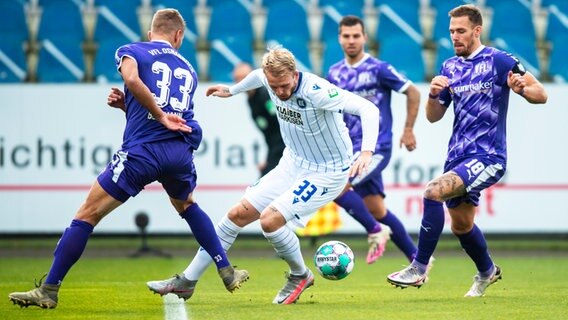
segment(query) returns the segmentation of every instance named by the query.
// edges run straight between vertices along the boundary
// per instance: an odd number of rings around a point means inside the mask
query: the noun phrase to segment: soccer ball
[[[323,278],[331,280],[339,280],[345,278],[353,271],[354,265],[354,256],[352,251],[349,246],[342,242],[333,240],[335,241],[329,241],[321,245],[317,250],[314,256],[314,263],[318,272]]]

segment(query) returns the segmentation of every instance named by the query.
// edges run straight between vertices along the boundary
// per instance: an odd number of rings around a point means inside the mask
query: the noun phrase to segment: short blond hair
[[[296,63],[294,55],[288,50],[282,47],[277,47],[275,48],[268,48],[268,51],[264,55],[262,59],[262,68],[264,72],[269,74],[275,77],[280,77],[290,73],[294,73],[296,70]]]
[[[152,20],[151,29],[152,33],[164,34],[165,35],[177,32],[179,30],[185,30],[186,25],[185,21],[177,9],[167,8],[158,10],[154,15]]]

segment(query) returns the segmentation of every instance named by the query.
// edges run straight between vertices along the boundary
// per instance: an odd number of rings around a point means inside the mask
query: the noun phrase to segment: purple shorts
[[[370,172],[359,182],[353,186],[354,191],[358,194],[363,198],[369,195],[381,195],[383,198],[386,197],[384,190],[384,184],[382,178],[382,172],[386,167],[390,161],[391,155],[391,150],[390,149],[386,150],[379,150],[376,154],[382,155],[382,159],[374,169]]]
[[[466,189],[466,194],[462,196],[450,199],[445,202],[448,208],[454,208],[463,202],[470,203],[477,207],[479,203],[480,192],[498,182],[502,177],[506,170],[506,162],[500,157],[488,155],[483,155],[479,156],[472,156],[460,158],[445,164],[444,172],[452,171],[456,173],[462,180]]]
[[[188,196],[196,186],[196,172],[193,160],[193,148],[182,139],[172,139],[138,145],[126,150],[119,150],[114,154],[113,159],[99,175],[97,179],[99,183],[106,192],[119,201],[124,202],[130,197],[134,197],[147,185],[155,181],[160,182],[170,197],[179,200],[186,200]]]

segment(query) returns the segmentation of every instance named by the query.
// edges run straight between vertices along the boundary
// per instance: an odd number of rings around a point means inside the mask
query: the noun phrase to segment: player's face
[[[361,58],[364,53],[364,48],[367,39],[366,34],[364,34],[362,26],[359,24],[352,26],[342,26],[340,30],[339,36],[339,42],[345,54],[348,58],[353,59]]]
[[[468,56],[479,47],[480,43],[479,37],[481,32],[481,26],[474,26],[466,15],[461,17],[452,17],[450,20],[450,25],[449,29],[451,38],[454,47],[455,55],[460,56],[466,57]]]
[[[289,99],[296,88],[298,81],[299,74],[296,70],[295,72],[285,74],[281,76],[277,77],[274,76],[268,72],[265,73],[268,83],[270,87],[278,97],[280,100],[285,101]]]

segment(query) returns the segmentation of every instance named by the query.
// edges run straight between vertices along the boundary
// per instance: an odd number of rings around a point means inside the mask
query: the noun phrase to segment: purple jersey
[[[184,140],[191,145],[193,149],[197,149],[201,141],[201,129],[198,124],[193,118],[194,114],[193,107],[193,95],[197,86],[197,74],[189,62],[184,58],[168,43],[164,41],[154,41],[150,42],[138,42],[122,46],[116,51],[115,60],[118,69],[120,69],[123,57],[129,57],[135,60],[138,66],[138,73],[141,80],[149,89],[158,105],[164,112],[176,114],[185,119],[188,126],[192,127],[192,133],[176,132],[169,130],[153,118],[149,111],[138,102],[125,85],[126,118],[127,122],[124,132],[122,148],[126,150],[134,146],[144,143],[158,141],[183,136]]]
[[[455,115],[452,134],[448,146],[448,154],[447,163],[466,155],[496,155],[506,161],[506,120],[510,90],[507,84],[508,72],[516,67],[523,70],[518,60],[510,54],[494,48],[482,46],[468,58],[458,57],[452,57],[443,63],[440,74],[449,78],[450,87],[442,91],[439,98],[440,102],[447,108],[453,100]]]
[[[397,72],[393,66],[386,62],[377,59],[367,54],[362,60],[353,65],[349,65],[344,59],[330,67],[327,78],[332,83],[341,88],[354,93],[369,100],[379,108],[380,114],[379,136],[375,150],[376,153],[381,149],[392,149],[392,125],[393,121],[391,109],[391,91],[403,92],[407,89],[411,82],[402,75]],[[360,150],[362,137],[361,121],[359,116],[348,114],[344,114],[344,118],[349,130],[349,134],[353,142],[353,150]]]

